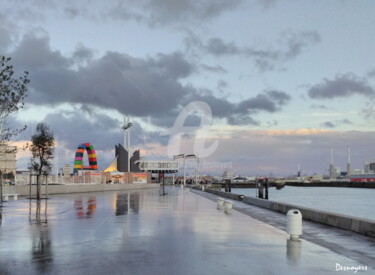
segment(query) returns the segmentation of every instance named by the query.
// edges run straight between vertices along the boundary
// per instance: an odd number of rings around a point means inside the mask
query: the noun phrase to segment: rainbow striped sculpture
[[[74,174],[76,174],[78,170],[96,170],[98,169],[97,162],[96,153],[94,147],[89,143],[84,143],[80,145],[79,145],[76,151],[74,162]],[[87,151],[89,163],[89,166],[83,166],[82,161],[83,163],[83,157],[85,149]]]

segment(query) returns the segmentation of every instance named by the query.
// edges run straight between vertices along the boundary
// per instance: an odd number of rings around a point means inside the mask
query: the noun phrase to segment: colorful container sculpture
[[[79,145],[76,151],[74,162],[74,174],[76,174],[78,170],[96,170],[98,169],[97,162],[96,153],[94,147],[89,143],[84,143],[80,145]],[[83,157],[85,149],[87,151],[89,163],[89,166],[83,166]]]

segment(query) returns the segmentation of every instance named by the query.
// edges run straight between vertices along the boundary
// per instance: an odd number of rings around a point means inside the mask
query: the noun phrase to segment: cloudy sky
[[[167,159],[171,138],[166,133],[171,128],[182,111],[194,101],[209,105],[209,113],[193,109],[183,125],[188,127],[181,140],[180,152],[200,154],[203,162],[231,163],[234,174],[249,175],[288,175],[296,172],[297,165],[301,164],[303,174],[327,173],[329,162],[329,147],[334,149],[334,162],[345,171],[346,147],[351,146],[353,168],[362,168],[365,160],[375,159],[375,148],[373,127],[375,119],[375,16],[375,2],[371,0],[357,1],[207,0],[198,1],[182,0],[140,0],[78,1],[16,0],[0,2],[0,55],[10,56],[17,72],[29,71],[31,80],[26,107],[10,120],[13,126],[28,124],[29,128],[14,143],[20,145],[29,139],[37,122],[45,122],[52,128],[57,142],[56,158],[58,166],[68,163],[72,164],[76,147],[83,142],[91,142],[97,150],[99,167],[104,169],[114,157],[114,145],[123,142],[122,124],[124,114],[129,115],[134,123],[132,130],[132,147],[140,149],[146,159]],[[215,146],[210,154],[202,153],[193,146],[197,139],[203,141],[205,147]],[[29,159],[27,152],[19,151],[17,168],[25,168]],[[206,168],[209,174],[222,174],[223,168]],[[205,123],[205,136],[199,135],[200,131],[197,127]]]

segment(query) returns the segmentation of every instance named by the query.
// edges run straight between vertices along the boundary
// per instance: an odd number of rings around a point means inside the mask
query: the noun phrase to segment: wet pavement
[[[285,231],[235,210],[229,215],[216,209],[216,204],[212,199],[179,187],[169,187],[166,196],[159,196],[159,189],[61,195],[55,195],[38,203],[24,199],[4,203],[0,228],[0,274],[240,274],[327,274],[336,273],[337,264],[348,267],[364,266],[351,255],[343,255],[325,246],[303,239],[299,242],[290,242]],[[374,274],[374,270],[369,265],[365,273]],[[347,275],[355,271],[340,271]]]

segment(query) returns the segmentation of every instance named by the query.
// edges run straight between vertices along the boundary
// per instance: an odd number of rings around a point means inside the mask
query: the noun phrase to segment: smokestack
[[[351,169],[350,154],[350,148],[351,147],[347,146],[348,161],[347,162],[347,177],[350,177],[351,173]]]
[[[333,178],[333,150],[331,146],[330,151],[330,162],[329,173],[329,177],[332,178]]]
[[[300,177],[301,176],[300,165],[299,163],[298,165],[298,177]]]

